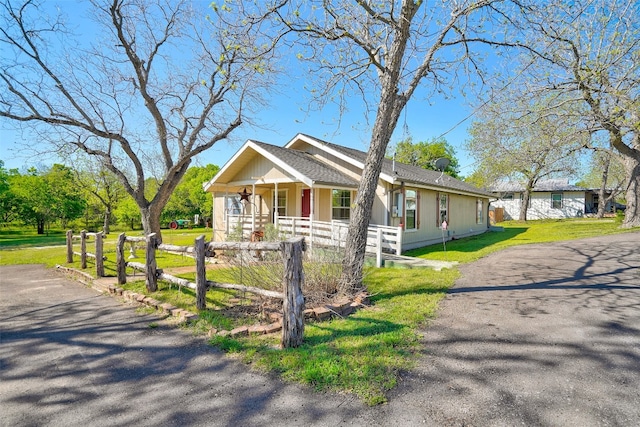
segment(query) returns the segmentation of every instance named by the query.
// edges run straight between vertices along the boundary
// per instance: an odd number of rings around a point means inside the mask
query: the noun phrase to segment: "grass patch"
[[[504,231],[490,232],[475,236],[446,242],[446,252],[441,244],[433,245],[408,251],[402,255],[415,257],[449,261],[457,261],[463,263],[474,261],[494,252],[516,245],[572,240],[576,239],[628,232],[633,230],[619,228],[622,220],[618,218],[597,219],[593,218],[580,218],[576,219],[554,220],[541,220],[525,222],[517,221],[509,221],[498,224]]]
[[[262,336],[239,339],[216,337],[211,342],[231,353],[235,353],[245,362],[265,371],[279,372],[283,378],[310,385],[317,390],[346,391],[354,393],[371,405],[384,402],[386,392],[395,386],[398,371],[412,369],[415,359],[414,355],[419,345],[417,328],[435,315],[438,303],[458,276],[457,270],[444,270],[439,272],[429,269],[397,270],[387,269],[372,269],[367,272],[366,284],[373,295],[374,306],[360,311],[346,318],[306,325],[304,344],[299,348],[282,350],[275,348],[280,338]]]
[[[35,229],[7,227],[9,228],[0,228],[0,249],[22,248],[39,246],[42,247],[58,245],[65,245],[66,237],[66,232],[61,230],[52,230],[43,235],[38,235]]]

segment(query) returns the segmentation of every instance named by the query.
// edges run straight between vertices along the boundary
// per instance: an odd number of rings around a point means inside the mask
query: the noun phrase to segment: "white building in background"
[[[584,188],[569,184],[569,179],[550,179],[543,181],[539,181],[535,186],[531,194],[527,211],[527,220],[546,219],[556,219],[578,217],[598,212],[598,190]],[[491,202],[491,208],[501,210],[503,219],[510,220],[519,218],[523,198],[524,186],[517,182],[500,182],[490,187],[489,191],[496,195],[497,200]],[[609,211],[613,210],[610,203],[605,210]]]

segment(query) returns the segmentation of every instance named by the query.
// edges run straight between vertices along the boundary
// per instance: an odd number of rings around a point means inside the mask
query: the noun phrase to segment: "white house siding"
[[[562,194],[562,208],[558,209],[552,208],[551,192],[533,192],[530,199],[530,206],[527,211],[527,220],[572,218],[582,216],[585,212],[585,192],[577,192],[565,191],[563,192],[557,192]],[[504,220],[519,219],[521,204],[520,197],[520,193],[514,193],[514,200],[499,200],[491,202],[493,207],[500,207],[504,208]]]
[[[585,199],[584,192],[561,192],[562,196],[562,207],[558,209],[552,208],[551,192],[541,192],[535,194],[532,198],[530,207],[528,210],[528,219],[542,219],[549,218],[554,219],[578,217],[584,215],[585,203]]]
[[[491,206],[494,208],[503,208],[503,220],[516,220],[519,218],[521,202],[519,198],[519,194],[515,192],[513,200],[496,200],[491,202]]]

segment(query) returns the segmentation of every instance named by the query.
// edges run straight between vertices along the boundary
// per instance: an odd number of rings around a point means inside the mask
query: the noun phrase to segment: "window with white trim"
[[[278,190],[277,195],[277,215],[280,217],[287,215],[287,192],[288,194],[287,188],[283,190]],[[276,208],[276,195],[274,190],[273,195],[272,205],[274,210],[274,215]]]
[[[448,207],[448,194],[440,193],[438,197],[439,199],[439,204],[438,202],[439,210],[438,222],[437,227],[441,227],[443,222],[445,221],[449,224]]]
[[[561,193],[551,193],[551,207],[554,209],[562,209],[563,205],[563,194]]]
[[[242,205],[240,196],[236,195],[232,196],[225,196],[225,202],[226,210],[228,215],[241,215],[243,211],[243,207]]]
[[[346,190],[332,189],[332,219],[337,220],[350,220],[351,202],[351,190]]]
[[[405,230],[417,229],[417,191],[406,189],[405,192]]]
[[[482,199],[477,199],[476,204],[476,223],[481,225],[484,221],[484,204]]]

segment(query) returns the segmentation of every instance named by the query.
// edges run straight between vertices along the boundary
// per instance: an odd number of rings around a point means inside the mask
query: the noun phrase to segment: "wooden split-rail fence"
[[[74,255],[79,256],[81,261],[81,268],[86,270],[88,257],[95,260],[96,274],[97,277],[104,277],[105,273],[104,266],[104,262],[106,258],[103,254],[103,233],[90,233],[84,230],[78,235],[73,235],[73,230],[68,230],[66,234],[66,247],[67,263],[73,263],[73,259]],[[95,253],[87,252],[87,242],[91,236],[95,238]],[[73,240],[80,240],[80,252],[75,252],[73,249]]]
[[[141,237],[127,236],[123,233],[118,236],[116,247],[116,267],[118,284],[126,284],[126,267],[144,272],[146,289],[150,292],[156,292],[158,279],[196,290],[196,307],[200,310],[206,309],[206,293],[209,288],[233,289],[283,300],[282,336],[281,347],[296,347],[302,344],[304,328],[304,298],[302,293],[303,271],[303,253],[306,249],[304,237],[295,237],[281,242],[205,242],[203,235],[196,238],[194,246],[179,246],[160,243],[154,233]],[[209,281],[206,277],[206,258],[217,250],[262,251],[282,251],[284,264],[283,293],[244,285]],[[74,236],[70,230],[67,234],[67,262],[73,262],[73,254],[81,255],[82,268],[86,268],[86,257],[96,257],[97,277],[104,277],[102,241],[102,233],[88,233],[84,231],[78,236]],[[156,264],[156,250],[187,254],[194,258],[196,266],[195,283],[163,272]],[[125,245],[128,241],[132,245],[143,242],[145,246],[145,263],[125,260]],[[96,254],[86,253],[86,240],[89,235],[96,237]],[[72,242],[76,237],[81,239],[81,253],[73,252]]]

